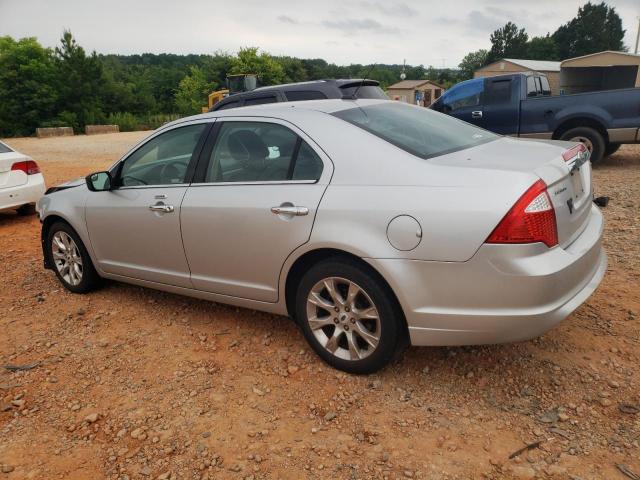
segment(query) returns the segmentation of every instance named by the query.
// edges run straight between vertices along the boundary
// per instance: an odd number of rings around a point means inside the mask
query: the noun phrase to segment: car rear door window
[[[327,99],[327,96],[323,93],[319,91],[286,91],[285,95],[288,101],[297,101],[316,100],[320,100]]]
[[[322,161],[309,145],[302,140],[294,165],[292,177],[291,180],[318,180],[321,175],[323,167]]]
[[[241,121],[226,121],[221,124],[208,164],[204,181],[208,183],[229,182],[265,182],[299,180],[318,180],[322,171],[322,161],[312,149],[298,135],[288,128],[278,123]]]
[[[153,138],[141,146],[124,160],[120,175],[119,186],[123,187],[180,184],[185,183],[187,169],[199,140],[207,124],[201,123],[172,129]]]
[[[263,104],[276,103],[277,99],[275,95],[272,95],[268,96],[264,96],[247,98],[244,103],[244,106],[260,105]]]
[[[485,105],[492,105],[509,103],[511,99],[511,87],[512,81],[509,79],[505,80],[490,80],[485,94],[484,101]]]
[[[235,108],[239,106],[240,102],[238,101],[231,101],[229,102],[220,104],[220,106],[215,110],[221,110]]]

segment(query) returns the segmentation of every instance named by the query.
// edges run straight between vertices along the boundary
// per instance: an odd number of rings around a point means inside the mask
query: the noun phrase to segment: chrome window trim
[[[187,187],[191,185],[187,183],[182,183],[178,184],[170,184],[148,185],[127,186],[116,188],[110,191],[117,191],[133,189],[140,189],[163,188],[168,188]]]
[[[212,186],[217,186],[240,185],[280,185],[303,184],[315,184],[319,183],[319,180],[278,180],[276,181],[256,181],[234,182],[216,182],[196,183],[192,183],[189,187]]]

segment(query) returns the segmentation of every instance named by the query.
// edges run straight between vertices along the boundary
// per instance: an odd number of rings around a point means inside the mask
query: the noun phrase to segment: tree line
[[[32,135],[38,126],[69,126],[80,132],[86,124],[118,124],[122,131],[156,127],[177,116],[198,113],[207,101],[207,96],[211,91],[224,88],[227,74],[244,73],[258,73],[262,86],[327,78],[371,78],[379,81],[383,89],[398,81],[403,71],[408,79],[428,79],[448,87],[462,80],[472,77],[475,70],[500,58],[522,58],[546,60],[559,60],[604,50],[624,50],[622,21],[612,6],[588,3],[580,8],[576,17],[551,34],[530,38],[526,32],[511,22],[491,33],[491,49],[470,52],[456,68],[440,68],[395,64],[353,65],[341,66],[329,63],[322,59],[302,59],[285,56],[273,56],[255,47],[243,48],[235,55],[220,51],[210,55],[143,54],[133,55],[102,55],[86,52],[76,41],[70,31],[64,32],[58,46],[52,49],[43,47],[35,38],[14,39],[8,36],[0,37],[0,136]]]
[[[470,53],[465,56],[459,66],[462,78],[472,78],[474,70],[504,58],[558,61],[607,50],[626,51],[623,41],[625,31],[622,27],[622,20],[613,7],[609,7],[605,2],[595,4],[588,2],[578,10],[577,16],[565,24],[561,25],[554,33],[530,38],[524,29],[511,22],[496,30],[490,36],[491,46],[489,50],[481,49]]]

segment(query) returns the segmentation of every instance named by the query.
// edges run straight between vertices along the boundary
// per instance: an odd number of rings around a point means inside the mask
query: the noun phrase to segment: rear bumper
[[[40,197],[44,194],[46,188],[43,175],[40,172],[39,174],[29,175],[27,183],[18,186],[0,189],[0,210],[14,209],[26,204],[35,204]]]
[[[557,247],[549,249],[542,244],[512,245],[483,245],[468,262],[430,262],[406,260],[369,260],[387,279],[398,296],[407,320],[412,345],[454,345],[502,343],[525,340],[539,336],[563,320],[592,294],[604,276],[607,264],[606,255],[601,245],[603,218],[599,210],[592,205],[589,221],[581,235],[566,248]]]

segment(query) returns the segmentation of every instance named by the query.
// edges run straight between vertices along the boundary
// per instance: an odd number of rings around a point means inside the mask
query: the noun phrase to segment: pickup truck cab
[[[467,80],[447,90],[430,108],[453,116],[499,134],[532,138],[579,141],[585,144],[591,153],[591,161],[595,163],[617,150],[622,143],[640,143],[640,89],[636,88],[582,93],[570,95],[551,96],[548,80],[543,74],[528,72]]]

